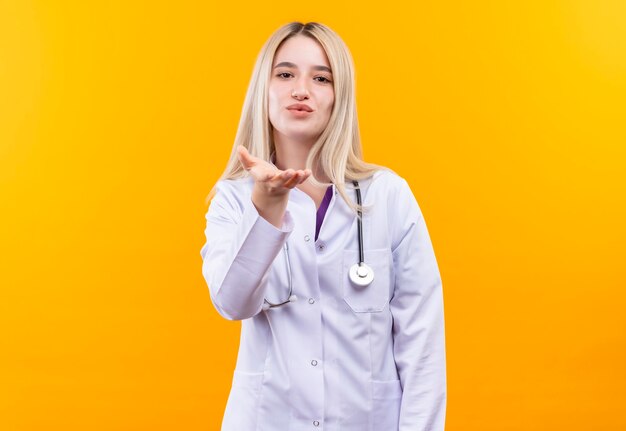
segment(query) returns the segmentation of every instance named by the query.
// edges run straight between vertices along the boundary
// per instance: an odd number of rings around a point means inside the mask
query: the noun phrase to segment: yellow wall
[[[205,197],[225,165],[256,53],[275,27],[292,20],[317,20],[333,27],[349,44],[356,61],[359,110],[367,160],[389,166],[409,180],[426,216],[444,280],[449,381],[448,430],[626,430],[626,354],[625,271],[626,169],[626,3],[620,0],[429,1],[364,5],[360,2],[248,2],[54,1],[0,0],[0,426],[1,430],[218,430],[236,354],[239,324],[225,321],[213,310],[201,271],[200,247],[203,243]]]

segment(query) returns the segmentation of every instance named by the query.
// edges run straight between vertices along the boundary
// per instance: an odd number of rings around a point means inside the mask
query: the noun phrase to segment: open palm
[[[311,174],[310,169],[300,170],[291,169],[281,170],[266,161],[251,155],[245,147],[239,146],[237,149],[239,159],[245,170],[249,172],[257,184],[263,188],[268,194],[284,194],[289,192],[289,190],[306,181]]]

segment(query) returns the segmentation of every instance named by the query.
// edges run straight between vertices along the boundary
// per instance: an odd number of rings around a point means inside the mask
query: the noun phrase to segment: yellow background
[[[218,430],[236,358],[239,323],[225,321],[213,310],[201,271],[205,198],[226,164],[255,57],[265,39],[280,25],[293,20],[324,22],[337,31],[351,48],[357,68],[358,105],[367,160],[389,166],[409,181],[426,217],[444,281],[449,389],[447,430],[626,430],[626,293],[626,179],[626,3],[621,0],[429,1],[399,3],[323,2],[123,2],[0,0],[0,430]]]

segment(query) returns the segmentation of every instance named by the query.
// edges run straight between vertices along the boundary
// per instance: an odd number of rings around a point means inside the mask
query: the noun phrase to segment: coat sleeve
[[[393,259],[395,270],[395,280],[394,293],[389,305],[393,320],[394,355],[403,391],[400,414],[399,431],[443,431],[445,424],[446,400],[447,395],[444,323],[442,283],[432,245],[422,213],[406,181],[402,179],[402,186],[397,196],[395,214],[402,217],[395,220],[395,244],[393,250]]]
[[[203,260],[202,273],[208,285],[212,302],[219,314],[230,320],[240,320],[252,317],[261,311],[272,263],[281,250],[293,228],[293,222],[288,210],[285,214],[280,230],[260,216],[251,199],[251,191],[244,182],[238,184],[234,181],[220,181],[206,215],[205,243],[200,252]]]

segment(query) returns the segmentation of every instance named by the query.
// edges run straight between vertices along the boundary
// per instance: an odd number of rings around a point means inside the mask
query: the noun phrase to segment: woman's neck
[[[286,138],[287,137],[274,133],[274,142],[276,151],[275,164],[280,170],[293,169],[305,169],[306,161],[314,142],[306,141],[302,141]]]
[[[287,138],[281,135],[274,134],[275,154],[275,161],[274,163],[279,169],[284,170],[289,169],[302,170],[306,168],[306,161],[310,151],[315,142],[313,141],[301,141]],[[314,173],[317,179],[323,182],[329,182],[328,177],[319,171]]]

